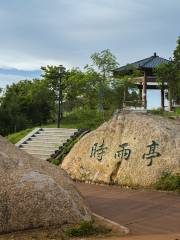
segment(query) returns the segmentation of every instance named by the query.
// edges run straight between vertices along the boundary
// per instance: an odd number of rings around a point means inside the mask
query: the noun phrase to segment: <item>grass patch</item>
[[[85,222],[81,222],[79,226],[71,228],[69,228],[64,231],[66,236],[71,237],[86,237],[94,235],[99,235],[106,234],[112,231],[110,230],[112,229],[102,228],[104,227],[99,227],[95,226],[95,225],[91,220],[90,222],[84,221]]]
[[[10,141],[10,142],[14,144],[18,142],[19,141],[24,137],[30,132],[34,129],[33,128],[30,128],[23,130],[19,132],[11,134],[5,137]]]
[[[60,164],[60,160],[56,159],[51,159],[53,160],[48,161],[57,166]]]
[[[176,110],[174,112],[164,111],[161,109],[156,109],[148,110],[148,113],[155,114],[153,115],[158,115],[166,117],[175,117],[180,116],[180,108],[176,108]]]
[[[171,172],[167,171],[165,172],[163,172],[161,176],[158,180],[155,185],[155,188],[158,190],[172,191],[176,191],[180,192],[180,175],[176,174],[177,175],[173,175]]]
[[[113,111],[105,110],[104,113],[100,112],[99,112],[96,110],[81,109],[77,109],[69,113],[66,113],[62,121],[62,126],[72,126],[76,128],[86,129],[90,129],[91,130],[95,129],[104,122],[108,120],[109,120],[113,113]]]

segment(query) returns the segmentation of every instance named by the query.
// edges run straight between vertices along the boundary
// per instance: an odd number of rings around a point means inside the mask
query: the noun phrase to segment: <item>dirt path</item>
[[[126,239],[160,239],[170,239],[174,240],[176,239],[180,240],[180,194],[167,193],[161,192],[138,190],[122,189],[116,186],[103,186],[86,184],[80,183],[76,184],[82,194],[83,194],[92,210],[96,213],[128,227],[131,231],[131,236],[123,238]]]

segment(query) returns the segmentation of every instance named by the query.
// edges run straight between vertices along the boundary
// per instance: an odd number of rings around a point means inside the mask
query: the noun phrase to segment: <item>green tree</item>
[[[66,87],[64,92],[65,108],[66,111],[70,111],[74,108],[77,108],[81,106],[83,102],[82,96],[83,98],[84,80],[84,74],[80,69],[76,68],[77,69],[72,69],[67,71],[66,78]]]
[[[47,84],[43,80],[39,80],[35,79],[36,80],[33,80],[31,87],[29,90],[29,102],[30,100],[28,115],[27,114],[28,119],[31,119],[33,125],[38,125],[45,124],[49,121],[54,120],[55,116],[54,115],[55,109],[54,102],[53,91],[52,90],[48,88]]]
[[[77,68],[76,69],[72,69],[68,71],[67,70],[66,81],[66,87],[64,91],[65,95],[65,104],[67,108],[67,109],[72,110],[73,108],[86,107],[91,109],[95,109],[97,106],[97,95],[98,97],[97,90],[98,80],[100,76],[99,75],[99,74],[92,69],[87,69],[84,72]]]
[[[168,64],[161,64],[156,70],[156,74],[159,82],[160,88],[163,87],[165,81],[168,85],[168,95],[169,107],[169,111],[172,111],[172,100],[177,96],[178,92],[177,84],[176,79],[176,72],[174,63],[173,61]]]
[[[0,108],[0,118],[1,134],[5,135],[6,134],[24,129],[28,127],[36,125],[40,125],[47,122],[52,117],[53,107],[54,103],[52,97],[52,93],[45,82],[42,80],[35,79],[31,81],[27,80],[24,80],[10,86],[7,86],[6,90],[2,98]]]
[[[180,72],[180,36],[179,36],[177,41],[177,45],[175,50],[174,51],[174,61],[177,68],[177,70],[179,70]]]
[[[66,87],[65,74],[65,69],[62,65],[56,66],[52,66],[48,65],[45,67],[41,67],[42,72],[43,70],[42,76],[43,78],[46,82],[51,90],[53,91],[54,101],[58,103],[58,120],[57,118],[58,125],[59,127],[60,122],[60,118],[64,117],[63,116],[63,114],[62,105],[64,96],[63,92]]]
[[[179,105],[180,103],[180,35],[177,41],[177,45],[176,48],[174,52],[174,62],[176,74],[176,81],[178,86],[177,88],[176,99]]]
[[[96,66],[102,75],[104,80],[105,80],[112,75],[112,71],[116,68],[117,68],[119,64],[117,63],[116,58],[110,51],[109,49],[106,49],[102,51],[98,53],[98,52],[93,53],[91,56],[92,61],[94,66]]]
[[[172,111],[172,100],[179,104],[180,102],[180,38],[179,36],[177,43],[176,49],[174,51],[173,59],[167,64],[161,64],[156,70],[156,74],[158,78],[160,85],[160,87],[162,87],[164,82],[167,82],[168,86],[168,94],[169,106],[169,110]]]
[[[93,63],[94,66],[97,67],[101,77],[99,79],[99,90],[98,88],[99,94],[99,110],[102,111],[104,110],[105,89],[109,88],[106,86],[109,84],[110,84],[112,73],[112,72],[116,67],[117,69],[118,64],[116,60],[116,57],[111,53],[109,49],[106,49],[102,51],[98,53],[99,52],[96,52],[91,55],[91,59]]]
[[[125,71],[120,74],[120,75],[115,77],[113,83],[113,87],[114,89],[117,106],[118,108],[122,108],[123,107],[123,103],[132,106],[141,106],[141,103],[138,103],[139,99],[139,97],[137,93],[137,88],[135,84],[133,79],[137,77],[141,76],[141,72],[133,67],[132,65],[128,64]]]

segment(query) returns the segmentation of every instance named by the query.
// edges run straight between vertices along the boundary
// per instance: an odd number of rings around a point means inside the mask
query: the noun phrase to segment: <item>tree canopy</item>
[[[168,96],[168,97],[170,104],[169,108],[172,110],[172,100],[179,104],[180,102],[180,38],[179,36],[177,43],[176,49],[175,49],[173,54],[173,58],[169,63],[165,64],[161,64],[156,70],[156,74],[160,83],[161,87],[164,82],[167,82],[169,91]]]
[[[91,59],[93,63],[94,66],[96,66],[102,75],[105,81],[105,77],[107,79],[112,73],[113,70],[118,67],[119,64],[118,63],[115,56],[111,53],[109,49],[106,49],[102,51],[98,53],[99,52],[96,52],[91,55]]]
[[[0,118],[1,134],[6,134],[26,128],[30,126],[36,125],[40,125],[48,122],[52,115],[54,108],[53,104],[52,91],[48,88],[46,83],[42,80],[35,79],[31,81],[27,80],[24,80],[10,86],[7,86],[5,93],[1,99],[0,112]]]

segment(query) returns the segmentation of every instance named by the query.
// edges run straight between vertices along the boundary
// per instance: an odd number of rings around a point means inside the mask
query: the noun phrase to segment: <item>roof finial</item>
[[[154,57],[157,57],[157,55],[155,51],[154,53]]]

